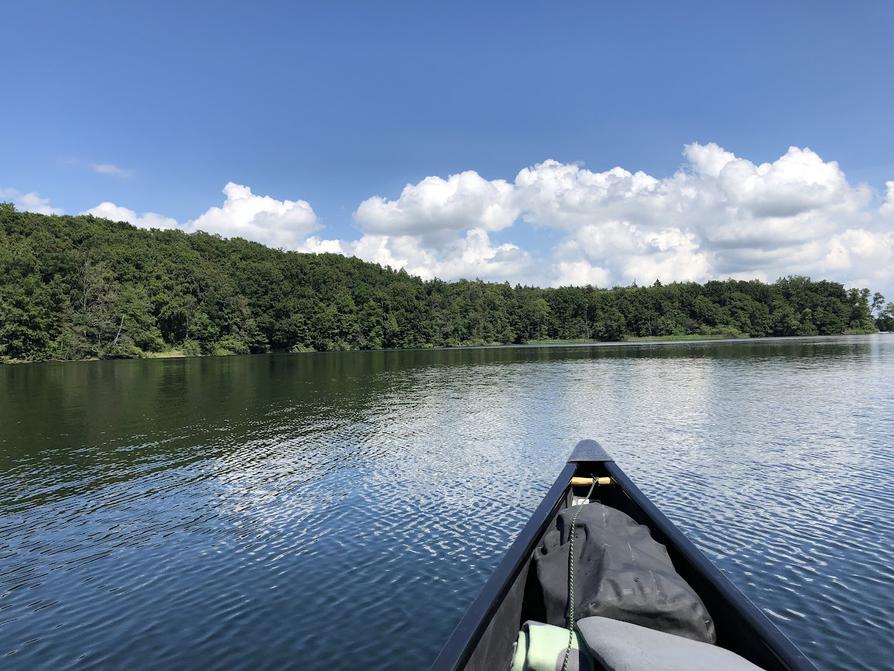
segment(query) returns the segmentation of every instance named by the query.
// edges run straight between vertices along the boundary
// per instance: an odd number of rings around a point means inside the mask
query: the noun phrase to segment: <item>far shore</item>
[[[627,336],[621,341],[605,341],[582,339],[542,339],[529,341],[524,344],[543,345],[586,344],[617,344],[643,342],[701,341],[735,340],[768,339],[766,338],[756,338],[743,334],[719,334],[715,335],[699,334],[686,334],[682,335],[648,336]]]
[[[391,349],[343,350],[319,351],[308,349],[290,352],[276,351],[258,354],[302,354],[348,352],[386,352],[448,350],[575,346],[598,346],[603,347],[645,344],[672,344],[681,342],[704,343],[732,343],[746,341],[765,342],[828,339],[859,335],[894,335],[894,331],[869,331],[867,332],[850,332],[830,335],[774,336],[753,337],[746,335],[723,334],[713,335],[698,334],[655,336],[628,336],[618,341],[606,341],[587,339],[538,339],[520,343],[473,343],[450,346]],[[67,359],[51,359],[40,361],[28,361],[0,358],[0,365],[16,365],[38,363],[88,362],[96,361],[197,358],[217,358],[231,356],[253,356],[254,354],[236,354],[232,353],[199,355],[188,353],[178,349],[159,352],[144,352],[138,357]]]

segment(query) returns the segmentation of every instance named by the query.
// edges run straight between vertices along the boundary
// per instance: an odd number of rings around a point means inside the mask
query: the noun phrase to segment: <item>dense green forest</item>
[[[846,289],[838,283],[791,276],[771,284],[734,280],[605,289],[568,287],[548,289],[475,281],[428,281],[353,258],[330,254],[317,255],[278,251],[249,241],[171,230],[148,230],[89,216],[48,216],[16,211],[12,205],[0,203],[0,360],[15,361],[142,356],[172,351],[194,354],[422,347],[527,342],[548,339],[620,340],[633,336],[669,336],[690,334],[770,336],[832,334],[894,328],[894,305],[864,289]]]

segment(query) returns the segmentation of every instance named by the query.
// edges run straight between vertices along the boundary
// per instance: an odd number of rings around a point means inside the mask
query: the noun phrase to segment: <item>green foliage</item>
[[[888,332],[894,332],[894,302],[885,302],[884,296],[877,291],[873,296],[869,314],[874,314],[874,325],[878,330]]]
[[[216,342],[212,354],[219,355],[248,354],[250,350],[248,345],[238,338],[232,335],[227,335]]]
[[[184,356],[202,356],[203,346],[197,341],[188,339],[179,344],[179,350]]]
[[[244,240],[171,230],[146,230],[89,216],[48,216],[16,211],[10,204],[0,204],[0,360],[31,360],[130,357],[178,351],[188,355],[216,355],[271,351],[312,351],[426,347],[559,340],[622,340],[628,337],[815,335],[894,328],[894,305],[864,289],[846,289],[838,283],[791,276],[770,284],[735,280],[611,288],[567,287],[548,289],[471,281],[424,281],[402,272],[334,254],[311,255],[275,250]]]

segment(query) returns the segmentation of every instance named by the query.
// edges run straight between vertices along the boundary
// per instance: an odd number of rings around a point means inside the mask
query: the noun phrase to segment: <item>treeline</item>
[[[249,241],[171,230],[147,230],[89,216],[48,216],[16,211],[12,205],[0,203],[0,359],[25,361],[139,356],[174,350],[195,354],[425,347],[528,342],[545,339],[621,340],[629,336],[668,336],[688,334],[774,336],[831,334],[875,330],[873,308],[878,315],[878,327],[894,329],[894,306],[865,289],[845,289],[841,284],[792,276],[771,284],[734,280],[605,289],[571,287],[547,289],[474,281],[428,281],[353,258],[330,254],[313,255],[274,250]]]

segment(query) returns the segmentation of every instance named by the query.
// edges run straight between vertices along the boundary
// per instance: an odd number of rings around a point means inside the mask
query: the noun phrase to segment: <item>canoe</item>
[[[817,671],[811,661],[754,605],[707,558],[639,489],[596,441],[584,440],[577,444],[558,478],[454,630],[431,668],[436,671],[508,669],[516,651],[516,640],[524,623],[543,613],[542,602],[533,603],[531,582],[537,580],[533,566],[545,536],[556,524],[557,516],[590,494],[589,500],[625,513],[635,526],[644,525],[654,541],[664,546],[675,570],[698,596],[712,619],[716,634],[714,645],[729,651],[766,671]]]

